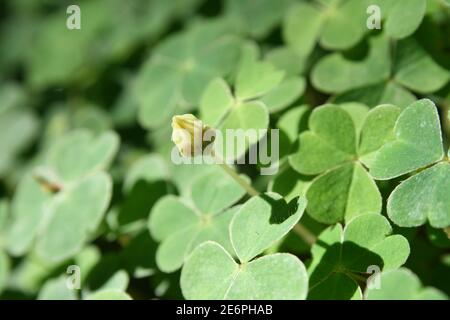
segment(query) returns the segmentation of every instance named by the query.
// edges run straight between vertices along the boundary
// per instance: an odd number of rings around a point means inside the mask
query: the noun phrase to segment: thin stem
[[[305,241],[308,245],[312,246],[316,241],[316,236],[308,229],[303,225],[300,223],[299,223],[295,225],[293,229],[296,234]]]
[[[256,190],[244,179],[232,168],[226,164],[223,160],[215,155],[214,154],[215,161],[220,167],[236,181],[239,185],[243,187],[250,196],[258,196],[259,192]]]
[[[444,231],[449,239],[450,239],[450,227],[446,227],[445,229],[444,227]]]
[[[236,172],[233,168],[226,164],[224,160],[215,154],[211,154],[214,158],[216,164],[217,164],[228,174],[241,186],[243,187],[250,196],[258,196],[260,193],[255,189],[244,179]],[[298,222],[293,229],[296,234],[305,241],[308,245],[312,246],[316,242],[316,238],[314,234],[302,224]]]

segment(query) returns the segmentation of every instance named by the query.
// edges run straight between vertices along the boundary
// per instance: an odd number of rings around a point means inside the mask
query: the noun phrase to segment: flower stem
[[[259,192],[256,190],[244,179],[232,168],[229,166],[221,159],[214,155],[216,164],[217,164],[228,174],[242,187],[243,187],[250,196],[258,196]]]
[[[258,196],[260,193],[255,189],[231,167],[225,163],[222,158],[218,157],[217,155],[213,154],[214,159],[216,164],[217,164],[238,183],[242,187],[243,187],[250,196]],[[305,241],[308,245],[312,246],[316,241],[316,237],[310,230],[300,223],[299,223],[294,226],[293,230],[296,234]]]
[[[444,232],[445,232],[449,240],[450,238],[450,227],[446,227],[445,229],[444,227]]]
[[[303,224],[299,223],[295,225],[293,229],[296,234],[305,241],[308,245],[312,246],[316,241],[316,236],[307,228],[303,225]]]

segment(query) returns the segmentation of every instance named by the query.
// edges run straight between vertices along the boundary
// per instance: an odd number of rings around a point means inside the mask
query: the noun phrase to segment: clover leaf
[[[233,22],[237,23],[239,29],[254,38],[262,38],[268,35],[268,34],[279,22],[284,14],[285,10],[292,1],[293,0],[281,0],[277,1],[267,0],[248,0],[244,1],[238,0],[227,0],[225,3],[225,16],[230,18]]]
[[[432,57],[421,47],[416,39],[410,38],[399,41],[396,47],[395,54],[391,59],[388,39],[383,33],[369,38],[369,50],[363,59],[351,60],[341,53],[333,53],[322,58],[314,67],[311,77],[313,85],[320,90],[328,93],[343,94],[353,98],[369,94],[373,96],[376,92],[370,93],[372,87],[376,87],[378,91],[376,105],[386,103],[394,103],[403,105],[407,102],[411,102],[411,95],[408,90],[420,93],[430,93],[439,90],[450,80],[450,73],[434,61]],[[337,73],[340,77],[334,77]],[[393,98],[397,101],[389,100]]]
[[[376,154],[370,167],[370,172],[373,177],[380,180],[387,179],[391,179],[424,167],[441,160],[444,155],[443,150],[439,116],[433,102],[425,99],[416,102],[407,107],[400,115],[397,120],[394,128],[395,134],[395,139],[385,144],[381,148]]]
[[[312,248],[312,261],[308,269],[308,273],[310,277],[310,286],[309,299],[322,299],[331,295],[333,299],[361,299],[361,291],[356,280],[360,279],[362,275],[368,273],[371,266],[376,266],[381,270],[390,270],[398,268],[405,263],[410,251],[408,242],[402,235],[391,235],[392,229],[387,219],[377,214],[365,214],[356,217],[348,222],[344,228],[339,224],[330,227],[321,233],[316,243]],[[339,291],[332,289],[342,287]]]
[[[226,146],[227,129],[240,129],[244,131],[250,129],[258,130],[267,129],[269,122],[269,112],[274,112],[285,108],[299,97],[305,89],[305,81],[299,77],[284,77],[284,72],[277,69],[269,62],[257,59],[252,49],[247,49],[247,56],[243,58],[236,77],[233,95],[229,86],[223,79],[216,79],[211,82],[203,94],[200,105],[200,112],[202,120],[209,125],[222,131],[224,139],[223,145]],[[232,150],[216,148],[216,154],[233,154],[232,158],[236,159],[242,156],[251,145],[258,142],[258,137],[248,136],[245,146]]]
[[[254,197],[245,203],[235,215],[230,224],[230,231],[231,241],[238,258],[242,262],[247,262],[275,243],[278,240],[288,233],[300,219],[306,206],[306,201],[303,197],[288,204],[281,196],[275,193],[268,193],[258,197]]]
[[[231,34],[230,29],[225,22],[210,21],[194,25],[186,31],[168,38],[155,49],[152,55],[142,68],[139,73],[136,85],[136,93],[140,105],[139,118],[142,124],[148,128],[156,128],[167,122],[179,107],[190,108],[199,102],[202,92],[211,80],[217,77],[225,76],[231,72],[239,54],[239,40]]]
[[[291,254],[277,253],[261,257],[244,264],[238,264],[223,247],[214,242],[205,242],[197,247],[187,260],[183,268],[180,282],[184,297],[188,299],[215,299],[248,300],[252,299],[261,300],[281,299],[294,300],[305,299],[307,290],[308,281],[305,269],[301,261]]]
[[[379,5],[382,16],[385,21],[384,29],[389,36],[395,39],[402,39],[408,37],[416,31],[421,23],[425,15],[427,6],[427,0],[413,0],[401,4],[397,1],[385,0],[368,0],[367,3],[371,5]],[[403,23],[397,23],[400,19]]]
[[[346,222],[357,215],[365,213],[381,213],[381,196],[375,183],[362,164],[364,163],[362,155],[372,148],[376,150],[378,140],[385,141],[383,135],[385,131],[381,129],[378,137],[371,141],[366,140],[366,133],[371,130],[373,119],[377,119],[378,107],[369,112],[365,106],[357,104],[348,104],[343,106],[327,105],[314,109],[309,119],[309,130],[300,134],[298,142],[298,150],[290,156],[289,160],[292,167],[301,174],[312,175],[320,174],[309,184],[306,194],[308,201],[307,211],[311,217],[320,222],[330,224],[345,220]]]
[[[130,3],[114,0],[107,3],[103,1],[94,0],[82,4],[82,31],[66,29],[66,15],[59,12],[33,19],[33,30],[38,29],[38,33],[32,33],[31,42],[35,50],[33,54],[26,56],[27,81],[33,86],[40,89],[52,85],[62,84],[66,85],[74,82],[96,77],[106,63],[128,56],[131,50],[142,40],[148,41],[155,40],[168,26],[175,19],[189,12],[197,0],[185,1],[173,1],[167,2],[139,0]],[[115,12],[121,12],[122,23],[118,25],[114,17]],[[98,12],[103,12],[99,16]],[[53,45],[58,42],[58,46]]]
[[[0,127],[2,131],[0,138],[0,177],[4,176],[14,167],[16,158],[20,153],[30,145],[34,138],[39,126],[39,122],[35,114],[30,110],[25,107],[26,100],[25,93],[22,88],[14,84],[5,84],[0,87],[0,101],[2,101],[0,108]]]
[[[130,296],[126,293],[122,291],[116,290],[104,290],[106,291],[102,291],[96,292],[89,296],[84,299],[86,300],[132,300]]]
[[[432,287],[423,287],[417,276],[409,270],[405,268],[401,268],[397,270],[389,270],[378,275],[379,279],[380,287],[372,286],[367,288],[364,295],[366,300],[448,300],[447,296],[442,292]]]
[[[149,219],[148,226],[152,237],[161,243],[157,250],[156,261],[159,269],[165,272],[173,272],[181,267],[187,255],[200,243],[207,240],[213,240],[228,248],[232,247],[228,236],[228,226],[238,207],[228,208],[241,198],[245,192],[237,183],[224,173],[219,171],[214,171],[199,176],[192,185],[189,201],[170,195],[161,198],[152,209]]]
[[[323,48],[338,50],[350,48],[356,44],[362,39],[366,32],[366,21],[367,17],[366,12],[367,7],[363,1],[355,0],[348,0],[344,1],[334,0],[328,1],[299,2],[287,12],[283,25],[283,34],[285,42],[295,50],[302,56],[308,56],[318,41]]]
[[[448,191],[450,186],[449,182],[450,174],[450,164],[446,162],[438,164],[415,175],[400,184],[391,194],[388,200],[387,211],[390,219],[396,224],[403,227],[414,227],[422,225],[428,220],[431,225],[436,228],[444,228],[450,226],[450,198]]]
[[[60,277],[48,280],[43,285],[38,295],[37,300],[76,300],[77,298],[75,289],[69,289],[67,285],[67,280],[65,276],[60,276]]]
[[[12,224],[7,237],[9,252],[15,255],[23,255],[35,244],[36,253],[47,261],[59,262],[72,256],[81,250],[82,246],[95,232],[109,204],[112,190],[112,183],[109,175],[104,172],[118,148],[118,139],[115,134],[107,132],[96,137],[84,130],[77,130],[63,137],[49,149],[44,165],[45,171],[32,171],[25,175],[20,184],[12,203]]]
[[[254,259],[258,255],[282,237],[299,221],[306,205],[306,199],[302,197],[288,204],[279,194],[268,193],[250,199],[242,206],[233,218],[229,228],[230,235],[234,250],[240,262],[236,262],[227,250],[217,243],[209,241],[198,246],[187,259],[182,270],[180,283],[185,298],[190,299],[304,299],[307,293],[308,281],[305,268],[300,260],[292,255],[284,253],[270,254]]]
[[[8,256],[2,251],[0,251],[0,294],[6,286],[8,280],[10,268],[10,262]]]

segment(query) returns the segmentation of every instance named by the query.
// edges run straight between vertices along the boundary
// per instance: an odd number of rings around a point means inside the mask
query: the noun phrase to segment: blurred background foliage
[[[301,6],[314,4],[316,9],[309,18],[327,22],[330,16],[319,11],[334,1],[278,0],[80,0],[76,2],[81,8],[81,30],[68,30],[66,8],[74,1],[58,0],[5,0],[0,2],[0,298],[68,298],[86,298],[92,293],[111,289],[128,292],[133,298],[181,298],[178,281],[180,272],[166,274],[158,270],[155,261],[156,244],[147,230],[147,216],[156,201],[166,194],[188,195],[193,178],[214,168],[175,166],[170,162],[171,142],[169,120],[174,113],[196,112],[204,89],[212,79],[219,76],[232,83],[240,62],[256,46],[256,54],[290,76],[306,81],[304,92],[286,105],[271,112],[270,124],[281,128],[286,150],[293,144],[299,132],[306,129],[302,117],[310,112],[308,106],[315,107],[330,100],[339,102],[356,101],[372,106],[393,101],[401,106],[417,98],[428,97],[435,101],[440,109],[447,147],[450,136],[450,127],[447,115],[450,105],[450,7],[442,0],[428,0],[426,14],[415,29],[403,39],[385,38],[383,31],[356,30],[355,25],[339,25],[339,21],[366,21],[365,10],[359,17],[347,8],[337,8],[335,12],[339,18],[323,28],[314,21],[303,22]],[[98,164],[88,164],[86,171],[112,177],[112,189],[105,193],[104,209],[95,209],[99,221],[75,221],[76,209],[67,214],[67,224],[84,231],[70,254],[54,261],[44,260],[50,242],[57,240],[49,235],[49,228],[18,225],[18,216],[29,219],[39,203],[56,202],[40,197],[25,181],[34,167],[49,164],[47,158],[51,152],[58,153],[56,160],[71,168],[61,169],[72,174],[77,161],[84,162],[90,152],[102,155],[109,152],[111,157]],[[450,294],[450,243],[441,230],[424,228],[395,230],[409,239],[413,253],[406,264],[423,282]],[[286,165],[278,177],[258,177],[255,166],[241,166],[240,170],[250,176],[261,191],[270,188],[290,198],[303,191],[309,182]],[[82,271],[82,291],[76,293],[66,290],[64,276],[67,265],[78,264]],[[307,245],[291,233],[280,246],[307,261],[310,257]],[[7,236],[15,223],[19,237],[28,231],[37,234],[19,251]],[[73,136],[88,132],[67,155],[55,146],[66,141],[66,148],[73,148]],[[317,233],[325,227],[306,216],[302,221]],[[117,142],[106,142],[103,146],[95,139],[105,134],[115,135]],[[348,64],[358,64],[362,70],[351,74],[357,78],[346,77]],[[382,192],[389,194],[396,181],[379,183]],[[417,68],[396,79],[396,73],[412,66]],[[334,59],[340,63],[328,68],[325,59]],[[84,173],[80,173],[75,180],[83,184]],[[422,72],[432,64],[432,74]],[[387,62],[387,73],[381,70]]]

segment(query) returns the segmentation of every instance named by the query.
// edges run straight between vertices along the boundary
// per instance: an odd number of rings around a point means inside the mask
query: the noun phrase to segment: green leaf
[[[15,256],[22,255],[27,252],[32,245],[34,241],[45,214],[49,199],[51,198],[51,194],[42,188],[31,174],[27,173],[20,182],[11,204],[11,225],[7,235],[7,248],[9,253]]]
[[[276,87],[260,99],[268,108],[270,112],[276,112],[281,110],[285,108],[291,104],[299,98],[303,93],[306,87],[306,83],[304,79],[299,77],[294,77],[286,79],[282,82]]]
[[[360,164],[356,163],[352,164],[346,164],[327,172],[313,180],[306,193],[308,201],[307,211],[310,216],[321,223],[331,224],[342,221],[348,221],[356,216],[367,213],[373,213],[377,214],[381,212],[382,198],[374,181]]]
[[[102,291],[96,292],[88,296],[85,300],[132,300],[132,299],[127,293],[117,290],[104,290],[106,291]]]
[[[245,194],[245,190],[241,186],[237,184],[235,180],[228,175],[221,172],[212,172],[212,173],[201,176],[193,183],[191,191],[192,199],[196,207],[202,215],[207,215],[219,212],[227,208],[238,201]]]
[[[367,288],[364,295],[366,300],[447,300],[448,298],[443,292],[431,287],[423,287],[418,277],[409,270],[401,267],[400,269],[383,272],[379,275],[380,287],[376,288],[375,286]]]
[[[427,1],[425,0],[414,0],[401,3],[397,1],[383,0],[367,1],[366,2],[380,6],[380,9],[385,22],[384,28],[389,36],[396,39],[402,39],[408,37],[416,31],[421,23],[426,13]]]
[[[135,185],[141,181],[145,181],[150,182],[161,180],[168,180],[170,175],[169,170],[165,161],[163,157],[156,153],[154,154],[149,154],[140,158],[133,163],[131,167],[126,174],[124,181],[124,188],[123,186],[125,192],[130,192]]]
[[[236,37],[231,35],[229,25],[220,20],[195,24],[185,31],[168,38],[155,49],[152,56],[144,65],[139,73],[136,85],[136,93],[140,105],[139,114],[139,120],[146,128],[154,128],[159,127],[169,120],[177,108],[188,108],[199,103],[203,91],[213,78],[225,76],[231,72],[238,57],[239,49],[239,42]]]
[[[245,264],[238,265],[225,249],[216,243],[212,242],[205,242],[199,246],[188,258],[183,268],[180,281],[183,294],[186,299],[230,299],[234,300],[251,299],[264,300],[283,299],[296,300],[305,298],[307,293],[308,281],[305,268],[301,262],[293,255],[281,253],[262,257]]]
[[[236,97],[241,100],[248,100],[263,96],[279,85],[284,77],[284,72],[276,69],[271,63],[264,61],[256,61],[250,60],[242,64],[236,78]]]
[[[412,104],[401,113],[397,120],[395,127],[395,140],[386,144],[376,153],[371,164],[370,171],[371,175],[376,179],[383,180],[391,179],[421,168],[434,163],[442,159],[444,155],[443,153],[442,140],[440,128],[440,119],[433,101],[423,99]]]
[[[252,101],[250,102],[245,102],[237,106],[233,107],[219,129],[222,133],[223,140],[223,144],[214,144],[214,149],[216,154],[222,156],[225,160],[234,159],[238,159],[244,155],[250,146],[258,142],[261,137],[251,134],[246,134],[247,130],[264,130],[268,128],[269,122],[269,113],[266,106],[262,103],[258,101]],[[239,134],[244,134],[244,144],[240,139]],[[228,143],[234,144],[234,148],[228,147]],[[227,136],[227,130],[230,130],[231,136]],[[229,141],[230,137],[234,142]]]
[[[333,0],[330,3],[323,13],[325,17],[325,21],[321,31],[320,43],[324,48],[337,50],[349,48],[357,44],[363,37],[367,30],[366,23],[367,16],[366,13],[366,7],[362,0],[348,0],[344,2]]]
[[[285,42],[298,52],[302,56],[306,56],[310,54],[318,39],[324,48],[338,50],[350,48],[357,44],[363,37],[366,32],[366,7],[363,1],[355,0],[351,0],[343,2],[335,0],[320,3],[320,6],[316,6],[312,3],[306,3],[302,2],[297,4],[287,12],[283,25],[283,34]]]
[[[279,69],[284,71],[287,78],[288,77],[295,76],[304,72],[307,67],[307,59],[299,55],[291,48],[286,46],[276,47],[267,52],[264,58],[271,63]]]
[[[48,205],[46,215],[42,227],[44,231],[40,235],[36,245],[37,252],[45,261],[58,262],[68,258],[72,256],[78,252],[89,238],[96,230],[109,204],[112,193],[112,183],[110,177],[106,174],[100,172],[86,177],[76,184],[69,187],[63,192],[56,195]]]
[[[362,293],[358,283],[348,276],[344,274],[340,273],[334,273],[321,282],[317,284],[314,288],[308,295],[308,300],[362,300]]]
[[[355,276],[367,273],[369,267],[376,266],[383,270],[389,270],[399,268],[407,259],[410,251],[408,241],[401,235],[391,235],[392,229],[387,219],[378,214],[365,214],[356,217],[347,223],[344,230],[340,224],[331,226],[321,233],[316,243],[312,248],[312,254],[313,258],[308,270],[310,277],[310,297],[323,297],[327,290],[333,290],[333,284],[342,282],[347,290],[341,292],[329,291],[331,295],[336,294],[340,299],[358,297],[357,287],[353,286],[351,281]],[[350,279],[345,279],[341,277],[328,282],[327,286],[321,286],[321,284],[336,273],[340,273]],[[351,291],[353,287],[355,291]]]
[[[280,195],[272,193],[268,193],[263,195],[252,198],[244,204],[236,214],[230,224],[230,233],[231,241],[238,257],[241,262],[246,262],[252,259],[286,235],[300,219],[306,206],[306,199],[303,197],[293,200],[288,204]]]
[[[0,127],[2,131],[0,138],[0,177],[6,175],[16,163],[16,157],[30,145],[38,131],[39,125],[39,121],[33,112],[23,107],[25,96],[23,91],[19,86],[12,84],[5,84],[0,87],[0,101],[2,101],[0,108]]]
[[[341,93],[352,89],[359,88],[379,83],[389,78],[391,65],[389,51],[389,41],[382,35],[370,37],[369,42],[370,47],[369,52],[364,59],[355,61],[346,59],[343,54],[335,52],[323,58],[313,67],[311,78],[313,85],[318,89],[327,93]]]
[[[227,209],[241,198],[245,192],[233,179],[220,170],[199,176],[193,184],[191,194],[191,206],[189,206],[179,198],[169,195],[162,198],[156,203],[151,212],[148,225],[150,232],[155,239],[161,243],[157,250],[156,261],[159,269],[165,272],[172,272],[181,267],[186,257],[199,243],[209,240],[218,242],[227,249],[232,249],[228,233],[228,227],[233,216],[239,207]]]
[[[277,1],[267,0],[249,0],[245,1],[237,0],[227,0],[225,3],[226,15],[235,20],[239,27],[244,33],[248,34],[252,37],[259,38],[265,37],[280,21],[285,11],[287,6],[292,0],[281,0]]]
[[[67,280],[65,276],[60,276],[60,277],[48,280],[44,284],[41,289],[37,298],[39,300],[76,300],[77,298],[75,289],[69,289],[67,285]]]
[[[10,263],[7,255],[1,251],[0,252],[0,294],[6,286],[9,277],[10,267]]]
[[[223,79],[217,78],[210,82],[210,83],[205,90],[202,96],[199,109],[201,114],[201,118],[204,123],[213,127],[219,124],[220,120],[224,118],[229,109],[233,106],[234,102],[234,98],[228,85]]]
[[[290,163],[293,168],[303,174],[319,174],[338,165],[352,160],[356,152],[356,146],[357,140],[354,122],[348,113],[337,106],[331,105],[326,105],[321,107],[314,109],[309,119],[309,126],[310,130],[301,134],[299,138],[299,147],[297,152],[290,156]]]
[[[113,132],[107,132],[95,137],[89,131],[83,130],[76,130],[60,139],[51,149],[47,157],[47,164],[56,174],[58,178],[64,182],[68,182],[77,179],[95,171],[104,170],[109,166],[118,149],[119,143],[119,138],[117,134]]]
[[[415,175],[401,183],[392,193],[388,199],[387,210],[389,217],[394,223],[402,227],[416,227],[422,225],[427,221],[435,228],[444,228],[450,226],[450,196],[448,193],[450,186],[450,164],[446,162],[438,164]]]
[[[322,22],[321,12],[314,6],[305,2],[300,2],[288,10],[283,23],[283,36],[284,40],[295,52],[304,57],[309,55],[315,46],[320,33]]]
[[[372,85],[366,87],[353,89],[337,95],[332,98],[330,102],[335,103],[353,102],[356,101],[364,104],[370,107],[374,107],[385,104],[390,104],[398,106],[403,109],[405,108],[417,100],[413,94],[398,84],[392,81],[387,81],[389,82]]]
[[[371,161],[376,151],[380,149],[387,141],[394,138],[394,129],[396,121],[402,109],[392,105],[380,105],[370,111],[363,125],[360,136],[359,149],[358,153],[361,161],[370,168]]]
[[[413,91],[424,94],[434,92],[443,87],[450,79],[450,72],[437,64],[425,49],[414,39],[409,38],[399,42],[397,47],[395,59],[394,78],[396,82]]]

